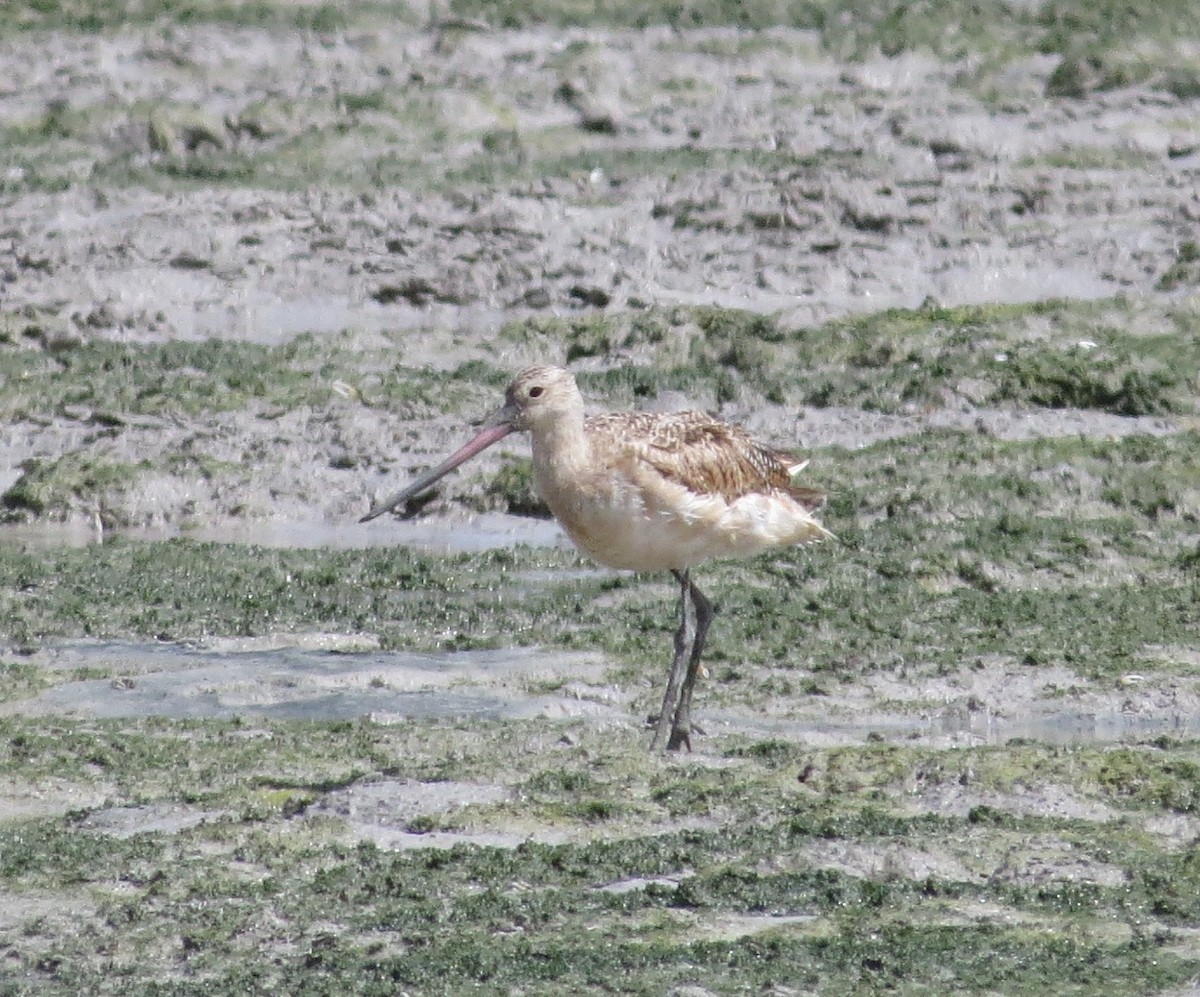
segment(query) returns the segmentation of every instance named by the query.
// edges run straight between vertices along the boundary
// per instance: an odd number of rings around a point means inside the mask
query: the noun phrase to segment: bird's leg
[[[681,584],[680,625],[674,637],[674,655],[661,710],[657,718],[655,732],[651,746],[652,750],[667,742],[669,748],[677,748],[674,735],[671,729],[685,675],[689,667],[689,657],[694,646],[697,614],[690,597],[693,591],[687,571],[672,570],[673,575]]]
[[[708,599],[694,584],[688,581],[687,585],[696,617],[695,629],[687,671],[681,688],[668,743],[668,750],[677,750],[681,745],[691,750],[690,736],[693,731],[703,734],[701,730],[693,725],[690,712],[693,688],[699,671],[702,652],[708,630],[715,614],[712,604]]]

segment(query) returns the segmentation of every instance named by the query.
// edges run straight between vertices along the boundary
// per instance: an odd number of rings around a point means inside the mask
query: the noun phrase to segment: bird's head
[[[507,388],[504,406],[487,418],[485,425],[507,425],[516,431],[536,431],[538,427],[578,415],[582,419],[583,400],[573,375],[561,367],[545,365],[527,368],[515,377]]]

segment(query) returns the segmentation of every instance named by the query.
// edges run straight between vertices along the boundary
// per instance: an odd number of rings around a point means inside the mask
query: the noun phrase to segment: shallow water
[[[86,520],[76,519],[64,523],[42,522],[0,525],[0,542],[37,549],[60,547],[85,547],[109,536],[146,542],[183,538],[204,542],[235,543],[276,548],[361,548],[404,545],[431,554],[471,553],[523,544],[540,547],[568,545],[560,528],[551,520],[486,512],[458,522],[436,517],[417,520],[383,518],[364,525],[355,521],[307,520],[250,520],[236,519],[184,530],[175,525],[102,531]]]
[[[31,700],[6,705],[9,710],[27,715],[64,715],[107,718],[152,716],[183,719],[247,716],[299,720],[348,720],[370,715],[380,719],[453,717],[492,719],[529,717],[546,712],[546,697],[520,695],[510,680],[524,676],[536,679],[550,670],[579,673],[595,668],[596,659],[586,654],[542,654],[521,649],[427,654],[407,652],[346,652],[285,647],[249,650],[209,649],[170,643],[159,644],[79,642],[51,648],[39,664],[58,670],[105,671],[109,677],[68,681],[48,689]]]
[[[1029,715],[999,718],[969,713],[964,721],[960,711],[948,711],[933,722],[932,726],[937,732],[948,735],[967,735],[973,743],[1003,744],[1015,737],[1052,744],[1095,743],[1112,743],[1144,740],[1164,735],[1182,739],[1200,738],[1200,714],[1178,711],[1151,714],[1114,709],[1086,710],[1060,703],[1039,705]]]
[[[348,720],[367,716],[383,722],[437,718],[499,720],[576,717],[640,727],[633,691],[605,684],[606,663],[600,656],[525,648],[431,653],[364,651],[362,635],[281,635],[273,639],[307,646],[271,646],[265,641],[221,641],[210,647],[166,643],[74,642],[53,646],[38,654],[39,664],[51,670],[106,675],[63,682],[28,700],[4,705],[4,711],[24,714],[108,718],[166,717],[180,719],[249,717],[323,721]],[[1017,715],[966,709],[960,703],[922,714],[824,702],[805,715],[802,705],[788,717],[770,718],[744,710],[699,707],[708,732],[791,738],[818,746],[863,743],[871,738],[948,747],[1003,744],[1016,737],[1054,744],[1125,742],[1165,735],[1182,739],[1200,738],[1200,715],[1177,708],[1129,712],[1098,696],[1090,701],[1051,699],[1024,704]]]
[[[1017,717],[982,717],[974,715],[965,721],[960,710],[952,706],[929,717],[871,711],[843,719],[770,719],[732,714],[726,711],[702,711],[705,729],[710,732],[733,731],[759,737],[779,737],[825,747],[864,743],[872,738],[937,747],[996,746],[1020,739],[1060,745],[1075,744],[1102,744],[1141,741],[1164,735],[1182,739],[1200,738],[1200,716],[1193,713],[1129,714],[1106,708],[1091,710],[1063,704],[1046,704],[1034,706],[1033,715]]]

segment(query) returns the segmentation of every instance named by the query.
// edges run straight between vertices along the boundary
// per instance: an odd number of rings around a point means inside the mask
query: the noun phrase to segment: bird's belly
[[[638,571],[658,571],[686,567],[704,558],[691,531],[641,515],[617,520],[605,514],[572,520],[559,519],[568,535],[580,550],[600,563],[610,567]]]
[[[678,494],[649,495],[635,488],[617,488],[574,498],[570,501],[549,502],[552,511],[576,546],[598,562],[611,567],[639,571],[681,570],[708,559],[750,557],[776,547],[818,539],[825,532],[795,503],[783,496],[750,496],[730,503],[718,496],[696,495],[680,487]]]

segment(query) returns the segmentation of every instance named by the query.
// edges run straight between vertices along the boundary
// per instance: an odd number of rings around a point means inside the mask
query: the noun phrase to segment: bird
[[[691,734],[704,732],[691,721],[692,693],[715,608],[691,578],[691,569],[711,559],[748,558],[770,550],[834,538],[815,515],[824,503],[824,492],[794,482],[809,462],[755,441],[746,430],[698,411],[671,413],[611,412],[589,416],[575,377],[563,367],[537,364],[520,372],[507,387],[504,404],[485,418],[478,433],[459,450],[401,490],[372,506],[361,522],[373,520],[422,493],[455,468],[513,432],[527,432],[531,438],[533,478],[539,495],[577,548],[603,566],[640,572],[670,572],[680,587],[680,623],[674,637],[674,654],[651,746],[692,750]]]

